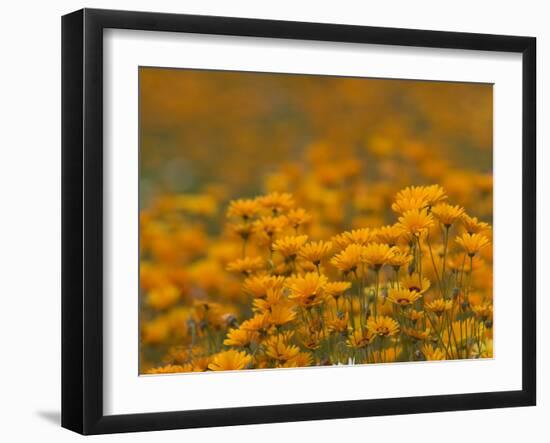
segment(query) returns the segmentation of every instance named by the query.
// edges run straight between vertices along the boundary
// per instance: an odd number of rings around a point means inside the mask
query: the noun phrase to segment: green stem
[[[374,318],[377,318],[378,295],[379,291],[379,275],[380,271],[379,269],[375,269],[375,290],[374,309]]]
[[[429,239],[429,233],[427,237],[427,242],[430,254],[432,264],[437,281],[439,289],[442,295],[443,297],[444,295],[442,285],[437,268],[434,258],[430,240]]]
[[[446,275],[445,277],[446,271],[446,263],[448,246],[449,230],[450,226],[445,226],[444,237],[444,251],[442,269],[441,279],[443,284],[444,298],[445,299],[447,299],[447,294]]]

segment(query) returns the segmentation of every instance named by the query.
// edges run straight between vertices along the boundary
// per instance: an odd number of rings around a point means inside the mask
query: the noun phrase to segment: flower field
[[[485,85],[226,72],[142,69],[140,73],[141,200],[140,221],[140,373],[153,374],[483,358],[493,357],[492,227],[492,86]]]

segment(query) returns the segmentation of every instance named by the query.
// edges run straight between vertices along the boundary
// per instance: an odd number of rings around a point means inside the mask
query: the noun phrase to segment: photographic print
[[[310,367],[493,358],[493,84],[292,74],[139,67],[140,204],[140,289],[139,294],[140,374],[156,374]]]

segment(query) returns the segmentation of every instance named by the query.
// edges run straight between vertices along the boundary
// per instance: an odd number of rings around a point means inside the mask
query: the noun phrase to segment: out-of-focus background
[[[265,190],[266,175],[272,175],[272,188],[284,189],[284,184],[275,184],[278,175],[291,168],[307,173],[320,156],[334,158],[355,158],[361,161],[361,176],[371,181],[428,183],[438,181],[452,192],[461,185],[457,182],[466,175],[485,174],[490,177],[492,169],[492,85],[482,84],[353,78],[321,76],[173,69],[140,68],[141,205],[146,207],[153,197],[163,192],[198,192],[210,185],[223,186],[227,197],[252,196]],[[328,163],[322,172],[325,182],[339,179]]]

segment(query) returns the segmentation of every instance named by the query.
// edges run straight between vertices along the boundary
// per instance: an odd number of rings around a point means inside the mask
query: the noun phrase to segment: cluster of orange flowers
[[[468,214],[462,206],[450,204],[447,192],[439,185],[406,187],[386,200],[387,191],[378,186],[375,193],[365,192],[361,182],[353,182],[361,167],[352,158],[323,169],[322,155],[313,156],[313,178],[303,177],[295,195],[276,191],[251,199],[239,199],[228,202],[226,227],[213,241],[211,231],[216,210],[216,194],[165,196],[141,216],[141,294],[142,370],[149,374],[163,373],[296,367],[492,357],[492,254],[490,225]],[[268,188],[284,188],[293,180],[293,169],[268,177]],[[338,188],[338,183],[353,183],[354,193]],[[337,231],[350,218],[355,229]],[[355,210],[352,217],[345,202],[351,200]],[[488,206],[479,198],[477,214]],[[391,224],[376,223],[393,217]],[[323,146],[312,153],[323,153]],[[299,207],[297,201],[308,203]]]
[[[479,84],[195,70],[140,68],[140,374],[233,369],[487,357],[492,355],[492,220],[492,85]]]

